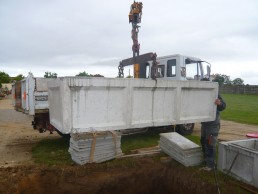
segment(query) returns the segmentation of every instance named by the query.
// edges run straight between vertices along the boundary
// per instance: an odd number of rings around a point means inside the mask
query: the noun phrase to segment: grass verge
[[[40,164],[53,165],[65,165],[73,163],[70,155],[68,152],[69,144],[69,140],[62,138],[56,139],[49,139],[43,140],[38,143],[33,147],[32,151],[32,155],[35,162]],[[130,151],[136,149],[157,146],[160,137],[159,134],[165,132],[169,132],[169,130],[157,129],[151,129],[144,133],[134,134],[135,135],[122,136],[121,143],[121,148],[124,154],[130,154]],[[200,145],[200,137],[190,135],[185,138],[187,138],[196,143]]]
[[[258,95],[250,95],[230,94],[222,94],[222,96],[225,101],[227,105],[226,109],[225,110],[221,112],[221,118],[224,120],[228,120],[246,124],[251,124],[258,125]]]
[[[49,139],[43,140],[36,144],[32,149],[32,154],[33,158],[36,163],[51,165],[69,164],[73,163],[72,162],[69,152],[68,154],[69,142],[69,140],[64,138],[61,138],[61,137],[57,139]]]

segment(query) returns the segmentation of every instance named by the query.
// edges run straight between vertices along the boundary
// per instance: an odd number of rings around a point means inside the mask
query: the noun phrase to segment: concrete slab
[[[172,133],[164,133],[160,134],[160,141],[159,143],[161,150],[177,161],[186,166],[192,166],[199,165],[202,161],[202,154],[201,147],[188,139],[175,132],[170,132]]]

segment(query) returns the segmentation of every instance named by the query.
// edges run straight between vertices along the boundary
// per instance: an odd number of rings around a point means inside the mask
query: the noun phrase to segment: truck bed
[[[214,102],[218,94],[218,84],[213,82],[187,81],[162,80],[138,79],[104,78],[70,77],[63,77],[52,80],[48,83],[48,95],[50,118],[50,123],[61,132],[65,134],[74,133],[98,131],[119,130],[123,129],[140,128],[155,126],[163,126],[197,122],[210,121],[215,119],[216,108]]]

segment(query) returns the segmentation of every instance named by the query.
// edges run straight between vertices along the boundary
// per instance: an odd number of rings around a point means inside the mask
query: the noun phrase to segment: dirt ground
[[[51,138],[59,138],[59,135],[46,133],[41,134],[37,131],[33,129],[31,125],[32,117],[14,110],[12,106],[12,102],[10,96],[1,100],[0,101],[0,193],[99,193],[217,193],[213,178],[204,182],[200,177],[204,174],[200,171],[195,171],[191,168],[185,168],[181,165],[167,157],[151,157],[129,158],[118,159],[115,164],[108,162],[101,164],[95,164],[80,166],[75,165],[67,166],[45,166],[34,164],[31,154],[31,149],[35,143],[42,139]],[[258,132],[258,126],[247,125],[226,121],[222,121],[221,131],[219,135],[219,141],[245,139],[248,132]],[[222,185],[227,185],[227,187],[223,187],[224,193],[235,193],[236,183],[230,179],[226,181],[222,181]],[[194,135],[200,135],[200,124],[196,124]],[[257,191],[257,190],[249,186],[243,185],[240,190],[242,192],[246,191],[245,187]],[[209,172],[212,178],[212,172]]]
[[[221,127],[218,138],[219,141],[227,141],[238,140],[247,139],[246,134],[255,132],[258,133],[258,126],[256,125],[252,125],[236,123],[236,122],[222,120],[221,123]],[[197,123],[194,130],[193,135],[200,135],[201,133],[201,129],[200,131],[201,126],[200,123]]]
[[[15,111],[12,105],[11,94],[6,98],[0,100],[0,134],[1,132],[0,139],[0,167],[14,166],[18,165],[27,164],[32,162],[31,157],[31,149],[33,145],[40,140],[46,138],[56,138],[60,136],[54,134],[44,133],[40,134],[37,130],[33,130],[31,123],[34,117]]]

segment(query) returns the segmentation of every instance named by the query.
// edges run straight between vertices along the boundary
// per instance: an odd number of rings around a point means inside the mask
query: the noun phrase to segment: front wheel
[[[186,123],[188,124],[184,124],[178,125],[176,127],[176,132],[177,132],[182,135],[184,136],[189,135],[191,135],[193,131],[194,127],[194,123]]]

